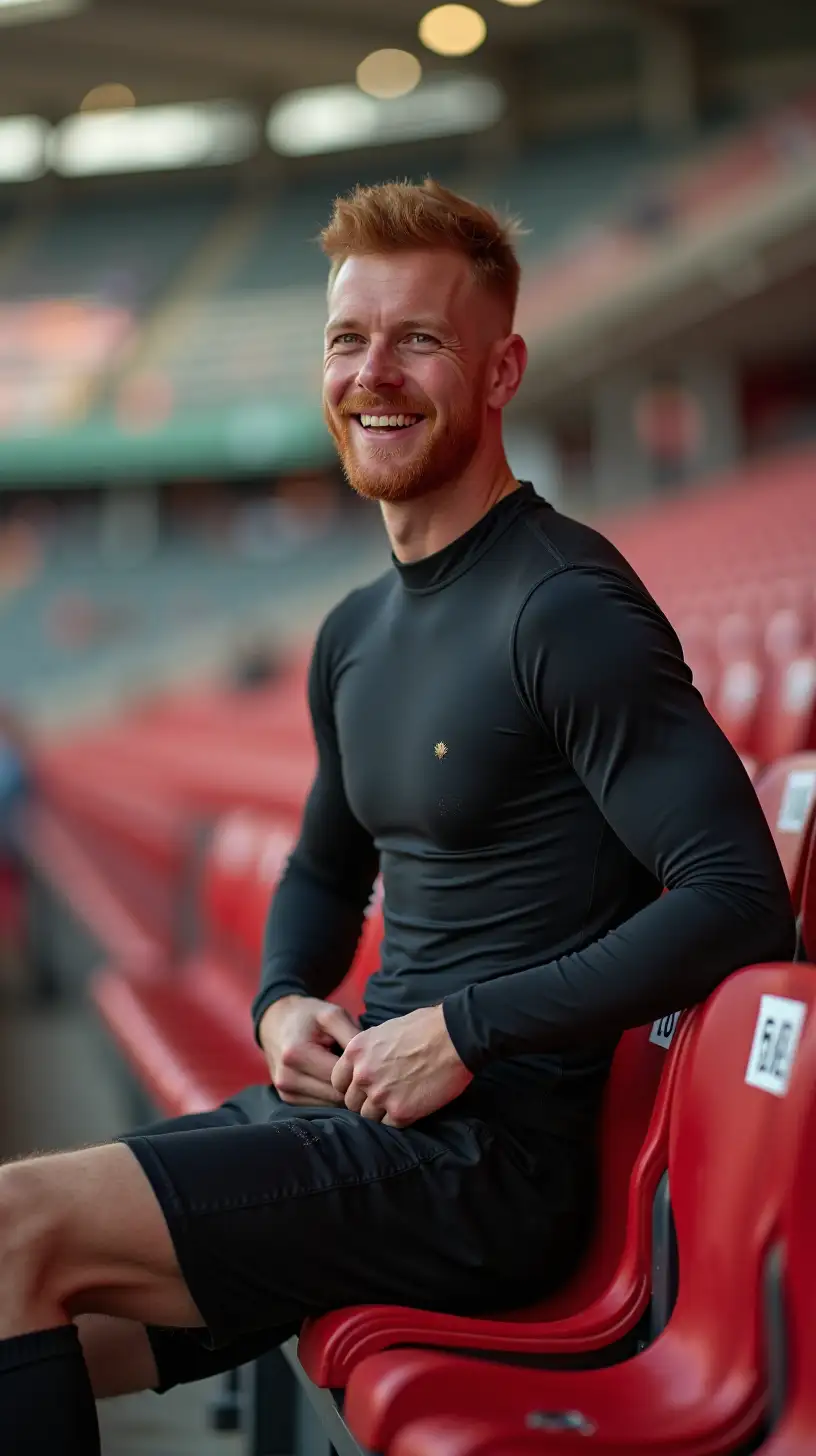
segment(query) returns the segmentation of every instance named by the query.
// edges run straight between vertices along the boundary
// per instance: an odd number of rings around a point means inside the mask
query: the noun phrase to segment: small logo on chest
[[[434,751],[437,760],[441,761],[448,754],[448,748],[444,741],[440,741],[435,744]]]

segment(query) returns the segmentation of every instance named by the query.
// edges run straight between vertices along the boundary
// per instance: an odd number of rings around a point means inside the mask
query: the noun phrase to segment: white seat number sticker
[[[649,1042],[667,1049],[670,1047],[673,1038],[682,1012],[674,1012],[666,1015],[653,1023],[649,1038]]]
[[[780,1097],[786,1094],[807,1010],[806,1003],[766,994],[761,997],[759,1012],[745,1078],[747,1084]]]

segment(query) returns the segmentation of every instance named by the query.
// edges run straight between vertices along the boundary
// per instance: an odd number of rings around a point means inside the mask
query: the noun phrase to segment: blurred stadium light
[[[34,116],[20,116],[0,118],[0,182],[18,182],[32,180],[41,176],[47,169],[46,150],[50,127],[44,119]]]
[[[381,49],[368,55],[357,67],[356,78],[358,87],[368,94],[382,100],[391,99],[407,94],[417,86],[422,76],[421,64],[411,52],[394,49]]]
[[[101,112],[84,112],[65,119],[54,131],[48,141],[48,158],[54,170],[68,177],[207,166],[238,161],[250,155],[257,147],[258,125],[251,109],[238,103],[221,101],[184,105],[173,105]]]
[[[386,101],[365,95],[351,85],[304,90],[283,98],[271,111],[266,129],[271,147],[283,155],[297,157],[340,151],[359,146],[378,146],[489,130],[501,116],[505,103],[501,87],[489,78],[434,74],[409,94]]]
[[[34,20],[46,20],[78,11],[85,6],[88,0],[0,0],[0,24],[10,24],[28,23]]]
[[[480,13],[469,6],[458,4],[444,4],[427,12],[420,21],[418,29],[419,40],[430,50],[447,57],[458,57],[471,54],[483,44],[487,34],[486,22]]]

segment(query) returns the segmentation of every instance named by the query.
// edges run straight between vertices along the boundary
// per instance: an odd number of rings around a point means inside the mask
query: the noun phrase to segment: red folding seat
[[[624,1363],[599,1369],[543,1371],[412,1349],[378,1354],[356,1367],[348,1386],[343,1418],[362,1446],[397,1456],[430,1456],[431,1451],[504,1456],[522,1452],[575,1453],[577,1436],[591,1437],[591,1449],[609,1456],[670,1450],[674,1456],[707,1456],[732,1451],[760,1434],[767,1403],[762,1315],[763,1276],[797,1168],[806,1149],[805,1130],[816,1092],[816,979],[811,966],[758,966],[734,973],[706,1002],[672,1094],[669,1179],[679,1255],[680,1279],[676,1304],[662,1333],[645,1350]],[[443,1447],[435,1423],[437,1416],[457,1417],[461,1435]],[[410,1423],[428,1417],[423,1427],[406,1430]]]
[[[802,901],[800,911],[800,923],[801,937],[808,961],[812,964],[816,964],[816,817],[814,822],[803,883]]]
[[[252,810],[240,809],[227,814],[216,824],[203,857],[199,887],[199,910],[208,943],[212,949],[234,955],[238,946],[241,957],[246,953],[239,931],[248,887],[266,836],[270,828],[270,821]],[[290,831],[286,841],[291,847],[292,835]]]
[[[816,1207],[816,1159],[812,1155],[816,1142],[816,1104],[815,1100],[811,1107],[803,1141],[806,1153],[800,1160],[791,1196],[782,1220],[782,1245],[784,1252],[783,1294],[784,1346],[782,1353],[785,1391],[783,1412],[780,1422],[758,1450],[758,1456],[813,1456],[816,1446],[816,1323],[813,1314],[816,1298],[816,1247],[813,1236],[814,1214]]]
[[[761,773],[756,783],[756,791],[772,833],[786,875],[794,909],[798,914],[801,904],[805,866],[816,813],[816,752],[793,755],[772,765]]]
[[[768,672],[767,689],[756,725],[755,742],[756,751],[763,761],[769,762],[802,750],[816,749],[816,653],[811,649],[799,649],[777,659]]]
[[[658,1187],[667,1163],[668,1108],[671,1088],[693,1032],[697,1012],[626,1032],[618,1045],[606,1091],[601,1127],[600,1215],[594,1240],[582,1267],[563,1289],[520,1310],[489,1318],[472,1318],[398,1306],[359,1306],[338,1310],[304,1324],[297,1353],[305,1374],[318,1386],[334,1389],[344,1387],[356,1363],[373,1352],[407,1344],[540,1355],[563,1355],[600,1350],[631,1334],[648,1308],[651,1292],[652,1213]]]
[[[739,752],[752,752],[765,680],[765,670],[761,655],[747,647],[727,659],[723,664],[711,705],[711,712],[734,748]]]

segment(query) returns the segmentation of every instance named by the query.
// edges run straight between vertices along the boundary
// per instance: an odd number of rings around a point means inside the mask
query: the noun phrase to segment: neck
[[[438,552],[467,532],[502,498],[519,487],[502,451],[490,469],[486,471],[483,457],[455,480],[428,495],[401,502],[381,502],[384,525],[394,554],[399,561],[406,563],[418,560]]]

